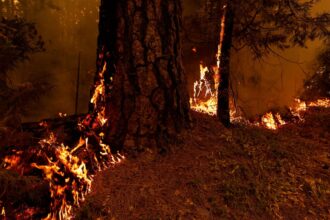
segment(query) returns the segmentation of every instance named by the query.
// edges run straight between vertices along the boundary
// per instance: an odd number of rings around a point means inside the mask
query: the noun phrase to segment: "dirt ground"
[[[297,124],[289,124],[276,131],[271,131],[257,127],[236,126],[228,130],[223,127],[214,117],[193,113],[194,123],[194,129],[183,132],[171,145],[171,151],[165,155],[159,155],[153,149],[140,154],[135,159],[129,156],[125,161],[112,168],[99,173],[95,177],[92,190],[81,209],[77,210],[76,219],[109,219],[113,220],[146,219],[298,219],[330,219],[330,109],[313,109],[305,114],[305,121]]]

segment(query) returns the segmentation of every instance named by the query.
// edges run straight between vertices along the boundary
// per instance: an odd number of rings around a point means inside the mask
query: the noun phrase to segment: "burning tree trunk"
[[[100,16],[97,66],[99,71],[106,65],[104,80],[106,87],[105,114],[109,119],[106,140],[112,147],[117,149],[123,147],[130,149],[149,147],[153,146],[166,147],[167,139],[189,123],[189,99],[186,87],[186,81],[181,60],[181,2],[176,0],[134,0],[114,1],[102,0],[101,5]]]
[[[218,89],[218,102],[217,115],[219,119],[226,127],[230,127],[230,118],[229,95],[229,89],[230,67],[230,53],[232,45],[233,30],[234,22],[234,13],[232,3],[228,1],[224,8],[225,12],[224,19],[225,17],[223,39],[220,45],[220,63],[219,67],[220,75],[220,83]]]

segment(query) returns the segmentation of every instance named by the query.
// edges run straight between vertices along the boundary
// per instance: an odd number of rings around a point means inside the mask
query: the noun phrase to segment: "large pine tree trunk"
[[[227,1],[225,12],[225,29],[224,34],[221,51],[220,68],[220,83],[218,89],[218,102],[217,115],[219,119],[225,127],[230,127],[231,122],[230,121],[230,113],[229,98],[230,92],[229,94],[230,66],[230,53],[232,46],[233,29],[234,23],[234,14],[233,7],[231,1]]]
[[[109,85],[107,90],[106,113],[109,117],[106,140],[113,147],[118,149],[124,147],[129,150],[157,146],[161,148],[166,148],[167,142],[170,137],[178,132],[189,123],[189,99],[186,87],[186,81],[181,60],[181,0],[101,0],[98,48],[98,59],[97,64],[99,72],[103,67],[104,63],[108,63],[104,81]],[[113,81],[106,80],[113,76]]]

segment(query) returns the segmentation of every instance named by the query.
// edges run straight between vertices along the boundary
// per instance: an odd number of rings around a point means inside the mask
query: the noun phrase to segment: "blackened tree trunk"
[[[101,0],[97,67],[100,72],[106,62],[107,68],[105,74],[105,83],[109,85],[107,88],[106,113],[109,119],[106,140],[115,149],[124,147],[129,150],[134,150],[157,146],[162,149],[166,148],[168,140],[185,126],[189,124],[189,99],[186,87],[186,81],[181,60],[181,1],[175,0]],[[113,77],[113,82],[109,81],[109,77]]]
[[[219,70],[220,72],[220,83],[218,89],[218,102],[217,115],[219,119],[225,127],[230,127],[231,122],[230,121],[230,113],[229,98],[230,92],[229,94],[230,66],[230,53],[232,46],[233,29],[234,23],[234,13],[233,6],[231,1],[227,1],[225,12],[225,28],[223,40],[221,47],[221,51],[220,66]]]

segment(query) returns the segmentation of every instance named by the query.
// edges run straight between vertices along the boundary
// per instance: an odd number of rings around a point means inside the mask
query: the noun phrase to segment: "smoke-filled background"
[[[38,31],[45,43],[45,52],[41,52],[33,55],[29,61],[22,64],[13,72],[9,74],[13,84],[17,84],[28,81],[40,81],[47,82],[51,87],[49,92],[44,95],[41,93],[40,100],[30,110],[30,115],[24,120],[33,121],[53,117],[60,113],[74,114],[75,108],[75,102],[78,67],[78,56],[81,52],[79,91],[78,113],[86,113],[88,108],[88,103],[90,96],[90,90],[95,72],[96,52],[98,25],[98,14],[99,0],[44,0],[14,1],[4,0],[1,2],[2,14],[0,17],[4,16],[9,18],[15,16],[24,17],[27,21],[35,23]]]
[[[238,105],[242,107],[247,116],[253,117],[254,115],[268,111],[273,108],[293,105],[292,102],[302,93],[304,82],[307,79],[317,71],[317,62],[316,57],[324,48],[323,42],[317,40],[313,42],[309,41],[306,48],[301,48],[297,47],[283,51],[274,49],[276,53],[264,58],[260,60],[254,60],[252,55],[246,48],[236,53],[234,50],[233,58],[231,63],[232,69],[232,83],[235,83],[234,87]],[[330,12],[330,2],[326,0],[321,0],[314,8],[313,13],[317,14],[324,12]]]
[[[257,60],[253,58],[253,54],[247,48],[237,51],[232,49],[231,66],[231,84],[237,106],[244,112],[247,117],[254,117],[255,115],[262,114],[274,108],[279,108],[290,105],[301,94],[305,80],[317,71],[317,62],[316,57],[324,48],[323,42],[319,41],[308,42],[306,48],[293,48],[285,51],[281,51],[274,48],[275,53]],[[199,62],[209,65],[215,64],[215,56],[217,49],[217,45],[214,45],[214,40],[218,40],[219,33],[220,17],[213,25],[215,29],[210,29],[206,18],[200,18],[204,11],[208,12],[212,6],[207,0],[184,0],[185,31],[194,36],[184,39],[188,44],[185,48],[184,58],[186,71],[188,76],[188,82],[190,94],[193,95],[193,82],[199,79]],[[330,12],[330,1],[326,0],[321,0],[314,6],[313,13],[316,14],[324,12]],[[197,54],[191,50],[195,45],[197,48]],[[203,21],[194,23],[193,19]],[[195,24],[202,23],[201,27]],[[187,19],[190,19],[190,23],[187,23]],[[196,18],[191,19],[191,15]],[[207,14],[207,16],[216,16]],[[202,35],[202,37],[197,36]]]
[[[90,90],[95,72],[96,51],[98,28],[98,12],[99,0],[0,0],[1,16],[8,17],[19,16],[25,18],[29,21],[34,22],[45,43],[46,51],[33,55],[30,61],[20,65],[10,74],[13,85],[27,81],[40,80],[48,83],[52,86],[48,94],[43,95],[38,103],[32,108],[32,114],[25,118],[25,121],[33,121],[56,116],[59,112],[73,114],[75,109],[75,104],[78,64],[78,54],[81,53],[79,91],[78,113],[86,113],[90,96]],[[303,83],[307,76],[315,72],[315,58],[322,47],[322,42],[310,42],[307,48],[294,48],[285,52],[277,51],[279,55],[274,55],[258,60],[254,60],[252,55],[248,50],[234,51],[232,59],[232,83],[237,103],[249,117],[266,111],[271,108],[290,104],[303,88]],[[207,64],[214,63],[217,44],[214,40],[218,38],[220,21],[216,24],[208,23],[198,26],[193,25],[193,29],[186,30],[186,17],[193,16],[198,17],[206,6],[206,0],[183,0],[184,18],[184,61],[190,94],[192,95],[193,87],[193,82],[199,78],[199,64],[201,60]],[[330,11],[330,1],[322,0],[316,6],[314,12]],[[210,33],[204,33],[207,25],[213,25],[215,30]],[[197,53],[191,50],[196,45],[201,45]],[[206,41],[201,42],[194,40],[200,36]]]

